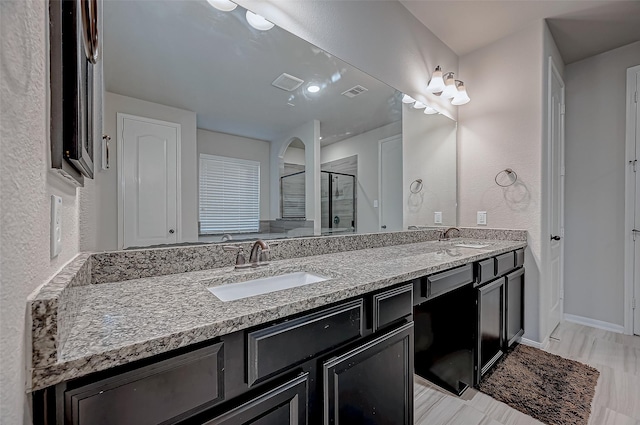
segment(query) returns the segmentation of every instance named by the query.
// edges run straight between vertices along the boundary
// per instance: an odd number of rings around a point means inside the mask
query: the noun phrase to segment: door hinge
[[[636,309],[636,299],[634,299],[636,298],[632,299],[632,309]]]
[[[560,170],[560,174],[561,176],[565,176],[565,166],[562,166]]]
[[[566,111],[566,107],[565,104],[561,104],[561,109],[560,111],[561,115],[565,115]]]
[[[637,105],[638,101],[638,93],[637,90],[634,94],[634,103],[636,103]]]
[[[565,233],[564,228],[561,228],[560,231],[560,235],[563,239],[565,235]]]

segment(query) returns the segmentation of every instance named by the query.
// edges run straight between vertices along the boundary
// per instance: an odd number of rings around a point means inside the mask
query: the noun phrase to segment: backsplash
[[[209,269],[232,266],[235,262],[235,253],[224,251],[221,244],[118,251],[92,254],[91,283],[95,284]],[[435,228],[410,231],[364,234],[357,234],[270,240],[272,261],[356,250],[437,240],[441,231]],[[478,228],[461,228],[461,238],[526,241],[526,231]],[[248,257],[253,242],[227,243],[226,245],[242,246]]]

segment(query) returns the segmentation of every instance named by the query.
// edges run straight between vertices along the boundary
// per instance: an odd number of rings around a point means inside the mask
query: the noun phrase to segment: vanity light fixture
[[[430,106],[426,106],[425,111],[424,109],[424,114],[430,115],[433,114],[438,114],[439,112],[435,109]]]
[[[436,95],[447,99],[451,99],[452,104],[457,106],[467,104],[470,100],[463,82],[454,78],[454,72],[446,72],[443,79],[443,72],[440,66],[437,66],[427,86],[427,90]]]
[[[317,85],[311,85],[307,87],[307,91],[311,93],[316,93],[320,91],[320,87]]]
[[[463,82],[459,80],[456,80],[456,86],[457,90],[455,95],[451,102],[452,104],[457,106],[459,105],[463,105],[469,102],[470,100]]]
[[[417,101],[416,101],[413,106],[413,108],[418,109],[426,108],[427,104],[426,106],[424,103]]]
[[[274,27],[274,24],[267,20],[263,17],[257,14],[247,10],[246,15],[247,22],[254,28],[261,31],[265,31],[270,29]]]
[[[445,83],[443,77],[443,73],[441,67],[437,66],[428,84],[427,89],[432,93],[438,93],[442,92],[445,88]]]
[[[445,87],[440,96],[447,99],[451,99],[457,94],[456,84],[453,71],[446,74],[445,83]]]
[[[408,103],[406,104],[414,103],[415,101],[415,99],[406,94],[404,94],[402,98],[402,103]]]
[[[229,0],[207,0],[208,3],[213,7],[221,11],[228,12],[233,11],[237,6],[237,4]]]

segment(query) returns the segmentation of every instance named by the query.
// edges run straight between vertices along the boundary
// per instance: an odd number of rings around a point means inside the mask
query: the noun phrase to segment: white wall
[[[83,229],[83,237],[82,250],[113,250],[118,249],[117,241],[118,229],[117,217],[118,213],[117,189],[118,185],[117,156],[117,112],[181,124],[181,175],[182,219],[182,240],[187,241],[197,241],[198,200],[196,136],[196,113],[108,92],[104,99],[104,132],[111,136],[110,152],[111,164],[109,170],[100,170],[95,173],[95,199],[88,201],[94,203],[95,210],[83,212],[83,219],[89,222]],[[93,228],[90,223],[94,223]]]
[[[288,146],[285,152],[284,157],[284,162],[290,164],[305,165],[305,149],[292,147],[293,146]]]
[[[396,1],[343,1],[321,0],[311,1],[289,0],[239,0],[237,3],[262,15],[274,23],[399,90],[427,103],[437,105],[450,117],[457,119],[457,108],[448,101],[428,93],[425,87],[437,64],[447,71],[458,72],[458,56],[450,49],[405,8],[402,4]],[[463,72],[462,79],[469,82],[470,87],[475,84]]]
[[[543,42],[544,22],[539,22],[460,58],[460,72],[470,84],[469,91],[471,102],[459,108],[458,136],[459,140],[459,226],[476,226],[476,212],[480,210],[488,212],[488,227],[527,229],[529,236],[525,264],[527,271],[525,298],[525,337],[540,342],[539,297],[541,254],[542,141],[543,83]],[[494,181],[495,174],[509,167],[518,173],[518,182],[509,188],[498,187]]]
[[[640,41],[566,66],[566,165],[565,312],[618,325],[624,325],[623,308],[624,286],[624,239],[625,170],[626,68],[640,64]]]
[[[321,163],[329,162],[354,155],[358,155],[357,198],[357,229],[358,233],[380,232],[378,209],[373,207],[373,201],[379,199],[378,186],[379,167],[378,162],[379,149],[378,141],[402,133],[401,121],[390,124],[321,148]]]
[[[443,221],[440,225],[456,226],[457,222],[457,153],[456,122],[443,115],[425,115],[422,110],[417,110],[410,106],[403,104],[402,134],[403,166],[403,197],[404,201],[403,216],[404,229],[412,225],[434,225],[434,211],[442,212]],[[422,179],[424,185],[419,193],[411,193],[410,188],[415,179]]]
[[[240,159],[256,161],[260,162],[260,220],[269,220],[270,184],[270,147],[269,142],[216,132],[201,129],[197,129],[197,149],[198,159],[200,154],[207,154]],[[196,194],[199,190],[196,186]]]
[[[37,287],[46,281],[77,254],[79,247],[78,224],[78,191],[86,190],[73,188],[48,171],[50,164],[48,93],[48,58],[47,29],[48,10],[46,2],[21,0],[0,2],[0,162],[0,408],[0,421],[4,424],[31,423],[31,411],[25,392],[25,313],[27,296]],[[56,259],[50,259],[49,244],[50,198],[53,193],[63,198],[62,219],[62,251]]]

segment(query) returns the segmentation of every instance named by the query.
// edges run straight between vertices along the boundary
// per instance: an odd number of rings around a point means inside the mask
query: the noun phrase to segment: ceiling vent
[[[304,80],[298,78],[288,74],[284,73],[277,78],[272,82],[272,85],[283,90],[288,91],[294,91],[304,83]]]
[[[369,90],[360,85],[357,85],[341,94],[349,98],[353,98]]]

